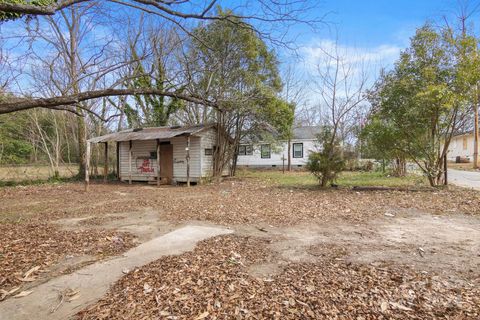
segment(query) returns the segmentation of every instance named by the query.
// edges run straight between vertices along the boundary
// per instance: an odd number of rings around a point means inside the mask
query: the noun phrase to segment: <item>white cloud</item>
[[[396,59],[398,58],[402,48],[396,45],[384,44],[373,47],[358,47],[341,44],[329,39],[322,39],[313,41],[302,49],[302,54],[306,68],[310,70],[325,63],[327,54],[332,54],[336,51],[341,58],[343,62],[350,65],[361,64],[368,66],[376,71],[380,68],[383,67],[387,68],[392,66]]]

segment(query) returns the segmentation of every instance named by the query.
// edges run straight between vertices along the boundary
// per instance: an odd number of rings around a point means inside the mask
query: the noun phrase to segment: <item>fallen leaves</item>
[[[33,282],[46,273],[64,258],[73,255],[83,255],[102,256],[115,255],[125,251],[133,246],[133,238],[130,234],[101,230],[78,230],[66,231],[47,223],[0,223],[0,287],[4,290],[0,297],[0,301],[10,295],[4,293],[20,283]]]
[[[168,256],[136,270],[126,275],[116,283],[105,297],[94,305],[78,314],[79,319],[120,319],[124,318],[147,319],[157,318],[176,319],[379,319],[475,319],[480,317],[480,283],[464,284],[454,284],[433,273],[418,272],[405,266],[386,265],[378,266],[349,264],[328,256],[316,263],[288,263],[283,270],[268,281],[252,276],[248,272],[248,266],[269,262],[272,258],[265,239],[229,235],[215,238],[200,243],[194,251],[177,256]],[[231,263],[232,256],[241,263]],[[143,294],[147,288],[149,295]]]
[[[13,296],[15,298],[21,298],[29,295],[34,291],[32,290],[25,290],[27,291],[23,291]]]
[[[22,220],[43,222],[60,218],[89,217],[79,225],[94,226],[107,222],[126,218],[115,214],[142,210],[150,208],[159,212],[159,218],[178,222],[192,220],[210,221],[219,224],[229,225],[240,224],[252,224],[256,226],[260,224],[289,225],[305,222],[320,222],[338,219],[360,222],[373,217],[385,216],[392,217],[398,209],[416,209],[433,213],[447,214],[452,213],[480,214],[480,192],[457,188],[411,192],[407,191],[377,191],[361,192],[345,189],[332,190],[290,189],[270,184],[266,185],[261,181],[249,179],[247,180],[227,180],[222,183],[192,187],[195,192],[188,192],[186,188],[170,187],[155,188],[143,185],[104,184],[93,184],[87,202],[82,191],[84,186],[77,184],[69,184],[21,187],[0,189],[0,221]],[[26,200],[19,204],[19,197]],[[260,226],[261,231],[266,230]]]

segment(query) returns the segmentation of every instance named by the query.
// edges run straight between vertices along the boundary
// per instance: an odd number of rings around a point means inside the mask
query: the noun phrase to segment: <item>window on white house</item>
[[[293,158],[303,158],[303,143],[294,143],[293,146]]]
[[[468,144],[468,142],[467,137],[463,137],[463,150],[467,150]]]
[[[271,158],[271,149],[269,144],[262,144],[261,147],[261,158]]]
[[[205,155],[213,155],[213,149],[211,148],[206,148],[205,151]]]
[[[246,155],[246,146],[244,145],[240,145],[239,148],[238,155]]]
[[[248,155],[252,155],[253,153],[253,146],[249,145],[240,145],[238,154],[241,156]]]

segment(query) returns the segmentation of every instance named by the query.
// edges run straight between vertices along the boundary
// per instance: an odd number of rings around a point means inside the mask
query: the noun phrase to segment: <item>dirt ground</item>
[[[154,187],[146,185],[102,184],[92,185],[90,193],[84,194],[82,184],[67,184],[6,188],[0,190],[0,292],[0,298],[9,299],[47,279],[112,255],[118,255],[132,247],[187,224],[228,226],[235,234],[203,241],[196,250],[182,255],[163,258],[123,277],[102,300],[79,313],[79,318],[142,318],[197,319],[252,318],[343,318],[362,319],[401,318],[442,318],[475,319],[480,317],[480,192],[455,188],[447,190],[357,192],[350,190],[318,190],[282,187],[250,179],[224,181],[220,184],[191,187]],[[145,294],[145,282],[152,290],[153,294]]]

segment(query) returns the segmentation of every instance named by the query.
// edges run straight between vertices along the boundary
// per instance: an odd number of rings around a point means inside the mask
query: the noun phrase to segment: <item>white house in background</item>
[[[217,130],[214,125],[197,125],[182,127],[178,126],[136,129],[127,130],[90,139],[87,143],[106,143],[112,142],[117,144],[117,169],[119,181],[157,181],[168,184],[187,181],[187,162],[189,167],[188,179],[192,182],[200,182],[205,178],[211,178],[213,169],[213,149],[216,144]]]
[[[237,166],[248,167],[256,167],[261,168],[286,166],[288,161],[288,141],[277,141],[274,143],[265,142],[255,143],[242,143],[239,147],[239,154],[237,162]],[[293,167],[301,167],[305,165],[308,159],[310,153],[317,150],[317,135],[320,130],[320,126],[305,126],[293,129],[293,137],[291,140],[291,162]]]
[[[473,161],[474,155],[474,136],[473,132],[468,132],[466,133],[458,134],[453,137],[450,143],[447,155],[448,160],[455,161],[457,157],[459,157]]]

